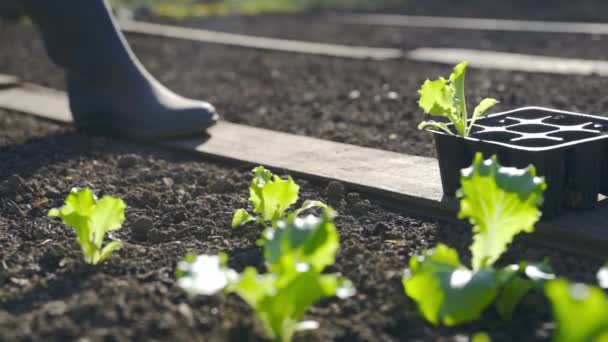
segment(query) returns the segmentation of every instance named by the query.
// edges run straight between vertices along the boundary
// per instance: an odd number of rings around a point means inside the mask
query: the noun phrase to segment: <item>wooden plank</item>
[[[512,53],[468,49],[446,48],[425,48],[427,47],[413,50],[407,53],[406,57],[412,60],[426,62],[432,62],[453,65],[465,60],[469,62],[471,67],[537,73],[544,73],[568,75],[591,75],[608,76],[608,61],[552,57]]]
[[[119,25],[124,32],[158,36],[162,37],[182,39],[186,40],[258,49],[327,56],[356,59],[386,60],[400,58],[403,52],[398,49],[340,45],[309,42],[229,33],[200,29],[196,29],[128,20],[120,20]]]
[[[72,122],[71,114],[68,103],[67,96],[62,92],[29,84],[26,84],[19,87],[14,87],[6,89],[0,89],[0,107],[6,109],[34,115],[47,119],[67,123]]]
[[[15,86],[19,84],[19,79],[16,77],[8,75],[0,74],[0,88],[3,88]]]
[[[399,15],[371,14],[338,14],[330,16],[331,20],[352,24],[360,24],[386,26],[451,29],[460,30],[493,31],[528,32],[579,34],[608,35],[608,24],[604,23],[576,22],[540,21],[495,19],[465,18],[449,17],[427,16]]]
[[[443,196],[436,159],[396,153],[307,137],[225,122],[221,122],[208,130],[205,136],[186,138],[160,142],[163,146],[203,156],[242,163],[261,164],[273,169],[281,169],[299,176],[327,181],[336,180],[343,182],[350,188],[365,192],[379,198],[391,201],[391,206],[436,218],[455,220],[457,205],[456,200]],[[608,257],[608,201],[604,200],[598,209],[580,212],[569,212],[551,221],[543,221],[537,225],[536,233],[530,236],[537,242],[570,251],[602,258]],[[0,108],[5,108],[63,122],[70,122],[71,118],[65,94],[39,87],[25,86],[17,89],[0,90]]]

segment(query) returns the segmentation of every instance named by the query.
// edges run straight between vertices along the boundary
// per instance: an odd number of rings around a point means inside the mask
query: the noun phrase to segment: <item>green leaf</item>
[[[419,105],[426,114],[445,117],[449,119],[453,126],[453,130],[443,126],[446,124],[431,122],[424,122],[419,125],[419,129],[427,128],[434,129],[440,129],[450,134],[458,133],[456,134],[466,137],[470,135],[471,129],[475,121],[488,109],[498,102],[490,98],[483,100],[475,109],[473,117],[468,122],[468,116],[465,92],[465,76],[468,62],[462,62],[455,66],[455,68],[448,81],[442,77],[434,81],[426,80],[419,91],[420,98]]]
[[[273,182],[269,183],[263,188],[264,206],[263,212],[261,212],[265,220],[270,221],[280,218],[291,205],[297,202],[300,187],[289,176],[287,180],[282,180],[279,176],[274,176]]]
[[[106,260],[110,257],[113,252],[123,247],[123,243],[119,241],[113,241],[105,245],[101,251],[99,258],[96,262],[102,262]]]
[[[260,166],[253,170],[254,178],[250,187],[250,196],[249,201],[252,203],[255,213],[260,214],[265,221],[273,221],[282,217],[286,211],[292,205],[298,201],[299,187],[290,176],[286,181]]]
[[[409,273],[403,278],[403,284],[407,295],[417,303],[419,311],[425,319],[436,325],[440,323],[451,326],[476,320],[493,301],[497,294],[498,284],[494,270],[490,269],[485,269],[473,272],[461,265],[457,252],[440,243],[435,249],[427,251],[421,256],[411,257]]]
[[[455,95],[454,88],[450,86],[447,80],[442,77],[434,81],[426,80],[419,91],[420,98],[419,101],[419,105],[425,113],[433,115],[448,117],[455,110],[454,97]]]
[[[454,88],[454,104],[458,109],[459,114],[460,112],[460,119],[462,123],[466,124],[468,116],[466,106],[466,100],[464,88],[465,76],[466,70],[469,62],[462,62],[455,66],[454,71],[450,76],[450,81]]]
[[[500,102],[492,98],[487,98],[483,100],[482,100],[478,106],[474,109],[474,113],[468,125],[467,130],[467,136],[470,135],[473,126],[478,119],[490,108],[499,103]]]
[[[553,271],[547,263],[530,264],[526,262],[523,262],[518,265],[511,265],[499,271],[498,279],[501,285],[501,290],[496,301],[497,311],[503,319],[510,320],[516,308],[524,297],[535,288],[543,288],[545,281],[555,279]]]
[[[241,226],[249,222],[255,221],[255,218],[250,215],[245,209],[239,209],[234,213],[232,221],[231,225],[233,229]]]
[[[275,227],[265,232],[264,254],[270,271],[279,274],[287,274],[299,268],[308,268],[320,273],[325,267],[334,263],[339,244],[339,235],[335,226],[332,221],[333,215],[331,209],[327,209],[322,217],[317,217],[312,215],[302,218],[292,215],[285,221],[278,221]]]
[[[301,207],[302,208],[300,208],[293,212],[295,216],[299,216],[301,213],[305,211],[316,207],[319,208],[327,209],[328,207],[326,204],[320,201],[309,200],[305,200]]]
[[[253,179],[249,189],[250,193],[250,197],[249,200],[252,204],[255,212],[262,213],[264,206],[264,200],[263,196],[262,191],[265,186],[271,179],[273,175],[272,172],[266,169],[262,166],[258,166],[252,170],[253,175]]]
[[[605,341],[608,336],[608,307],[606,295],[600,288],[592,287],[582,284],[572,284],[565,280],[560,279],[547,282],[545,288],[545,292],[552,304],[554,318],[557,325],[553,341],[560,342],[583,341]]]
[[[495,157],[484,161],[481,154],[477,152],[472,166],[462,171],[461,183],[462,187],[457,194],[461,197],[459,219],[468,218],[473,225],[474,241],[471,246],[473,269],[477,270],[493,265],[516,235],[522,232],[531,233],[534,229],[534,225],[539,219],[541,215],[538,206],[542,203],[543,195],[546,185],[543,178],[536,176],[536,170],[533,166],[523,169],[509,168],[500,166]]]
[[[246,301],[254,310],[268,333],[269,337],[279,341],[290,341],[297,328],[297,324],[309,307],[322,299],[336,295],[346,281],[342,278],[334,275],[322,275],[311,271],[299,273],[287,282],[283,282],[274,274],[259,275],[254,268],[247,268],[241,276],[241,280],[230,289]]]
[[[473,342],[491,342],[492,340],[491,338],[487,333],[483,332],[477,332],[471,337],[470,341]]]
[[[90,224],[94,242],[97,246],[101,246],[104,237],[108,231],[120,229],[125,219],[124,213],[126,208],[126,204],[121,199],[108,196],[104,196],[101,200],[97,201],[94,206],[89,215]]]
[[[101,200],[97,200],[92,191],[86,188],[82,189],[74,188],[68,195],[63,206],[59,208],[54,208],[49,211],[49,216],[61,218],[64,224],[73,228],[76,233],[78,242],[82,250],[85,262],[92,264],[96,264],[107,259],[112,251],[118,248],[118,242],[112,243],[102,250],[103,239],[108,231],[115,230],[120,228],[125,218],[124,213],[126,206],[124,202],[120,199],[108,196],[104,196]]]
[[[437,129],[445,132],[449,134],[453,134],[449,127],[448,128],[447,124],[431,120],[427,121],[423,121],[418,125],[418,129],[422,130],[423,129]]]

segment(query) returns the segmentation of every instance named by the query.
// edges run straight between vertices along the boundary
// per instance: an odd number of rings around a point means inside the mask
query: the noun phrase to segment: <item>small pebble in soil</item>
[[[168,177],[164,177],[163,176],[162,181],[167,187],[172,187],[174,184],[174,180],[172,178]]]
[[[66,311],[67,310],[67,306],[65,302],[58,300],[54,300],[56,301],[52,301],[45,304],[43,309],[50,315],[53,316],[59,316],[63,315]]]
[[[359,99],[361,95],[360,91],[356,90],[352,90],[348,95],[349,99],[354,100]]]
[[[392,91],[387,94],[387,98],[391,100],[397,100],[399,97],[398,93],[397,93],[393,91]]]

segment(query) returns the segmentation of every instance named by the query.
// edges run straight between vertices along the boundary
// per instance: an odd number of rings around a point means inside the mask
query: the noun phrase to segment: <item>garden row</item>
[[[130,35],[129,39],[138,55],[155,76],[177,92],[196,98],[207,99],[215,105],[223,118],[233,122],[336,141],[418,155],[435,156],[432,136],[415,128],[422,117],[417,104],[417,89],[428,76],[445,74],[449,68],[432,64],[407,62],[403,60],[378,62],[360,61],[241,49],[159,38]],[[491,94],[501,102],[494,109],[500,111],[532,104],[565,110],[602,115],[608,110],[608,102],[597,96],[605,86],[605,78],[500,72],[478,70],[469,76],[469,98],[478,102],[484,95]],[[0,58],[0,72],[16,75],[27,81],[60,89],[64,87],[61,72],[49,62],[39,40],[31,28],[12,26],[1,31],[0,49],[4,52]],[[361,35],[362,41],[370,37]]]
[[[601,288],[557,279],[547,261],[536,263],[524,261],[498,269],[494,265],[517,234],[533,232],[535,223],[541,215],[537,208],[542,202],[546,184],[532,166],[524,170],[501,167],[495,158],[486,160],[478,153],[471,167],[462,171],[461,206],[458,218],[467,218],[473,224],[472,269],[463,266],[456,250],[441,243],[417,256],[412,256],[402,280],[406,294],[415,301],[422,316],[431,323],[451,326],[476,321],[492,303],[502,319],[511,320],[521,300],[533,290],[543,290],[551,302],[556,323],[555,341],[600,341],[608,336],[608,300]],[[220,292],[236,294],[252,308],[269,338],[276,341],[289,342],[298,331],[319,329],[318,321],[300,321],[312,305],[326,298],[334,296],[344,299],[354,296],[356,290],[351,281],[336,274],[323,273],[327,267],[333,266],[339,245],[339,234],[333,222],[337,213],[321,201],[307,200],[297,210],[291,207],[298,202],[300,188],[291,177],[283,179],[260,166],[252,171],[253,179],[249,188],[249,200],[253,215],[242,209],[235,210],[231,225],[234,230],[252,223],[265,227],[257,244],[262,247],[267,273],[259,274],[255,267],[249,266],[240,274],[228,266],[228,255],[189,255],[176,265],[177,285],[192,295],[215,295]],[[64,224],[73,228],[86,263],[96,265],[109,259],[115,251],[124,247],[122,242],[114,240],[104,245],[105,235],[122,227],[126,205],[121,199],[109,196],[98,199],[91,190],[73,188],[62,207],[49,210],[49,216],[61,218]],[[608,288],[608,266],[597,272],[599,285]],[[488,334],[479,332],[472,337],[472,341],[490,341]],[[320,215],[303,215],[314,208],[323,208]],[[575,316],[580,322],[572,322]]]
[[[562,34],[537,32],[516,32],[448,29],[444,28],[424,28],[385,26],[377,26],[365,24],[350,24],[339,22],[340,15],[326,16],[317,14],[287,15],[275,15],[271,14],[252,16],[212,17],[195,18],[182,20],[143,14],[135,17],[139,20],[164,24],[258,36],[358,46],[372,46],[386,48],[396,48],[408,51],[423,47],[474,49],[558,57],[603,60],[607,52],[606,42],[608,37],[604,35],[582,34]]]
[[[195,340],[247,340],[263,334],[244,303],[234,296],[186,298],[178,289],[173,276],[177,261],[190,252],[210,254],[225,252],[230,256],[229,266],[240,273],[249,265],[264,273],[266,265],[263,249],[256,245],[264,230],[255,223],[236,229],[230,228],[234,210],[245,205],[244,189],[251,185],[247,172],[199,162],[184,156],[166,158],[162,152],[124,143],[119,145],[102,138],[89,138],[48,123],[10,113],[3,113],[3,142],[0,152],[7,165],[2,171],[3,184],[0,229],[4,275],[0,297],[1,333],[9,339],[25,338],[44,339],[77,336],[127,338],[171,338]],[[486,309],[480,322],[453,328],[431,329],[421,321],[414,303],[405,296],[401,280],[409,258],[431,248],[438,242],[446,242],[456,248],[464,264],[472,264],[468,249],[471,228],[424,220],[384,209],[334,182],[324,189],[304,181],[298,181],[302,186],[301,197],[311,200],[320,199],[331,204],[341,213],[334,221],[341,240],[335,264],[326,267],[328,273],[339,273],[351,280],[358,293],[344,301],[326,300],[311,308],[303,319],[322,322],[318,330],[301,334],[302,339],[341,340],[375,340],[432,339],[486,331],[496,340],[534,337],[542,340],[552,335],[552,328],[544,323],[551,320],[550,308],[538,291],[526,297],[510,322],[500,320],[493,309]],[[62,190],[75,185],[88,186],[104,193],[118,195],[128,203],[124,228],[111,233],[125,244],[112,258],[95,268],[85,267],[79,248],[71,242],[75,237],[60,224],[45,217],[49,208],[60,205],[65,194]],[[593,274],[601,265],[592,260],[573,257],[517,241],[495,269],[524,260],[539,262],[548,257],[558,273],[581,281],[594,282]]]

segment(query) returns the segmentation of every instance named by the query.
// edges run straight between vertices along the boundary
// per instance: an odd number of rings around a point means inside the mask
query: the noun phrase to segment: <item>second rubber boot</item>
[[[143,140],[151,140],[203,132],[208,127],[217,121],[217,115],[213,107],[209,103],[184,98],[170,91],[149,74],[135,56],[118,27],[106,2],[102,0],[21,0],[23,7],[41,33],[48,53],[52,60],[66,70],[70,106],[76,126],[82,130],[97,134],[128,137]]]

